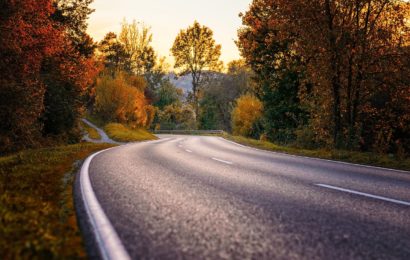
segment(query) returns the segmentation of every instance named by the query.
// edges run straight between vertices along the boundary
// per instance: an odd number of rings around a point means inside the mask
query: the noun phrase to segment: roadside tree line
[[[97,72],[96,65],[93,55],[95,46],[92,40],[86,33],[87,24],[86,19],[92,11],[89,7],[91,0],[32,0],[18,1],[4,0],[0,4],[0,153],[4,153],[46,144],[53,144],[63,142],[73,143],[79,141],[79,133],[77,125],[77,120],[83,109],[82,105],[88,88],[93,82]]]
[[[258,124],[262,126],[257,134],[266,136],[269,140],[282,143],[295,144],[305,147],[323,147],[395,153],[402,157],[410,150],[410,2],[398,0],[339,1],[335,0],[290,1],[280,0],[254,0],[247,12],[242,15],[243,27],[239,30],[237,43],[243,57],[254,73],[255,86],[254,92],[263,104],[264,111]]]

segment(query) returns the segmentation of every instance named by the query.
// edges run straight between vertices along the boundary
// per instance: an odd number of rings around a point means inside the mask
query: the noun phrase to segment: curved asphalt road
[[[161,141],[125,145],[100,154],[92,160],[89,170],[92,185],[98,200],[131,257],[135,259],[382,259],[410,259],[410,174],[408,173],[306,158],[262,151],[238,145],[218,137],[180,136],[161,136]]]

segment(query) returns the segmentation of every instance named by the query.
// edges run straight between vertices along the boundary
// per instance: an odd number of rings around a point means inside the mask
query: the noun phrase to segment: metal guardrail
[[[222,130],[154,130],[153,133],[156,134],[172,134],[191,135],[204,135],[211,134],[209,135],[216,134],[221,134],[226,133]]]

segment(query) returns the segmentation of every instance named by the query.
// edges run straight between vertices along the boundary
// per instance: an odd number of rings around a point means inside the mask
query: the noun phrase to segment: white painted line
[[[227,164],[231,165],[234,163],[227,161],[216,158],[210,158],[213,160]]]
[[[330,189],[341,191],[349,193],[363,196],[371,198],[385,201],[403,205],[410,206],[410,202],[403,201],[389,198],[381,196],[375,195],[370,194],[362,192],[352,190],[338,187],[324,184],[316,184],[314,185]]]
[[[274,154],[285,155],[298,158],[302,158],[321,161],[325,161],[334,163],[347,165],[356,166],[367,168],[374,169],[389,171],[393,172],[409,174],[410,172],[410,171],[394,169],[376,166],[367,165],[355,163],[346,162],[334,160],[318,158],[305,156],[301,155],[297,155],[289,154],[284,152],[272,151],[256,148],[249,146],[243,145],[230,140],[228,140],[222,137],[218,137],[221,139],[227,142],[235,145],[241,147],[262,152]]]
[[[89,166],[93,158],[99,154],[114,148],[110,148],[96,153],[86,159],[81,169],[80,176],[80,184],[82,197],[87,214],[89,218],[97,241],[97,245],[103,259],[109,260],[114,259],[126,260],[131,259],[118,236],[100,205],[92,188],[89,176]]]
[[[189,153],[192,153],[192,151],[188,149],[184,150]]]

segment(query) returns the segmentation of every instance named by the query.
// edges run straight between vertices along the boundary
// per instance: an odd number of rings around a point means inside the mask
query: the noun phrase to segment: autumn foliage
[[[82,53],[85,48],[76,48],[80,46],[92,45],[89,37],[85,34],[76,38],[86,40],[75,42],[71,33],[81,21],[77,20],[71,20],[71,28],[67,19],[56,19],[54,15],[59,7],[54,0],[33,0],[19,1],[5,0],[0,3],[0,123],[0,153],[38,145],[44,143],[45,139],[61,139],[67,141],[73,141],[77,139],[75,132],[77,119],[82,109],[82,96],[87,88],[92,82],[96,72],[90,52],[92,46]],[[64,12],[61,17],[65,18],[68,13]],[[81,19],[87,18],[80,15]]]
[[[2,1],[0,8],[0,120],[0,150],[9,149],[13,146],[23,147],[36,143],[41,133],[41,125],[38,119],[44,109],[44,96],[46,88],[40,74],[44,60],[59,53],[63,40],[63,33],[55,27],[49,18],[53,10],[51,0],[29,1]]]
[[[155,113],[154,108],[150,105],[145,97],[144,92],[146,85],[144,79],[138,76],[134,76],[122,73],[115,77],[107,76],[103,76],[97,80],[96,89],[95,112],[104,122],[113,122],[122,123],[134,127],[149,127],[152,121]]]
[[[263,110],[263,105],[259,99],[252,95],[247,94],[238,98],[236,102],[237,103],[232,113],[232,126],[234,135],[250,136],[254,135],[255,132],[258,131],[258,122],[261,118]]]
[[[309,124],[307,128],[313,130],[315,143],[338,148],[369,150],[381,152],[399,152],[405,150],[410,153],[409,127],[410,68],[409,64],[410,50],[409,12],[410,5],[407,1],[393,0],[346,1],[318,0],[307,1],[303,0],[288,1],[284,0],[254,0],[250,8],[242,17],[244,26],[239,32],[238,46],[247,62],[258,75],[259,87],[268,82],[266,78],[270,79],[271,88],[276,89],[278,83],[286,82],[299,84],[297,97],[300,101],[300,105],[309,112]],[[296,73],[298,81],[290,81],[283,77],[287,73]],[[270,48],[270,52],[263,51]]]

